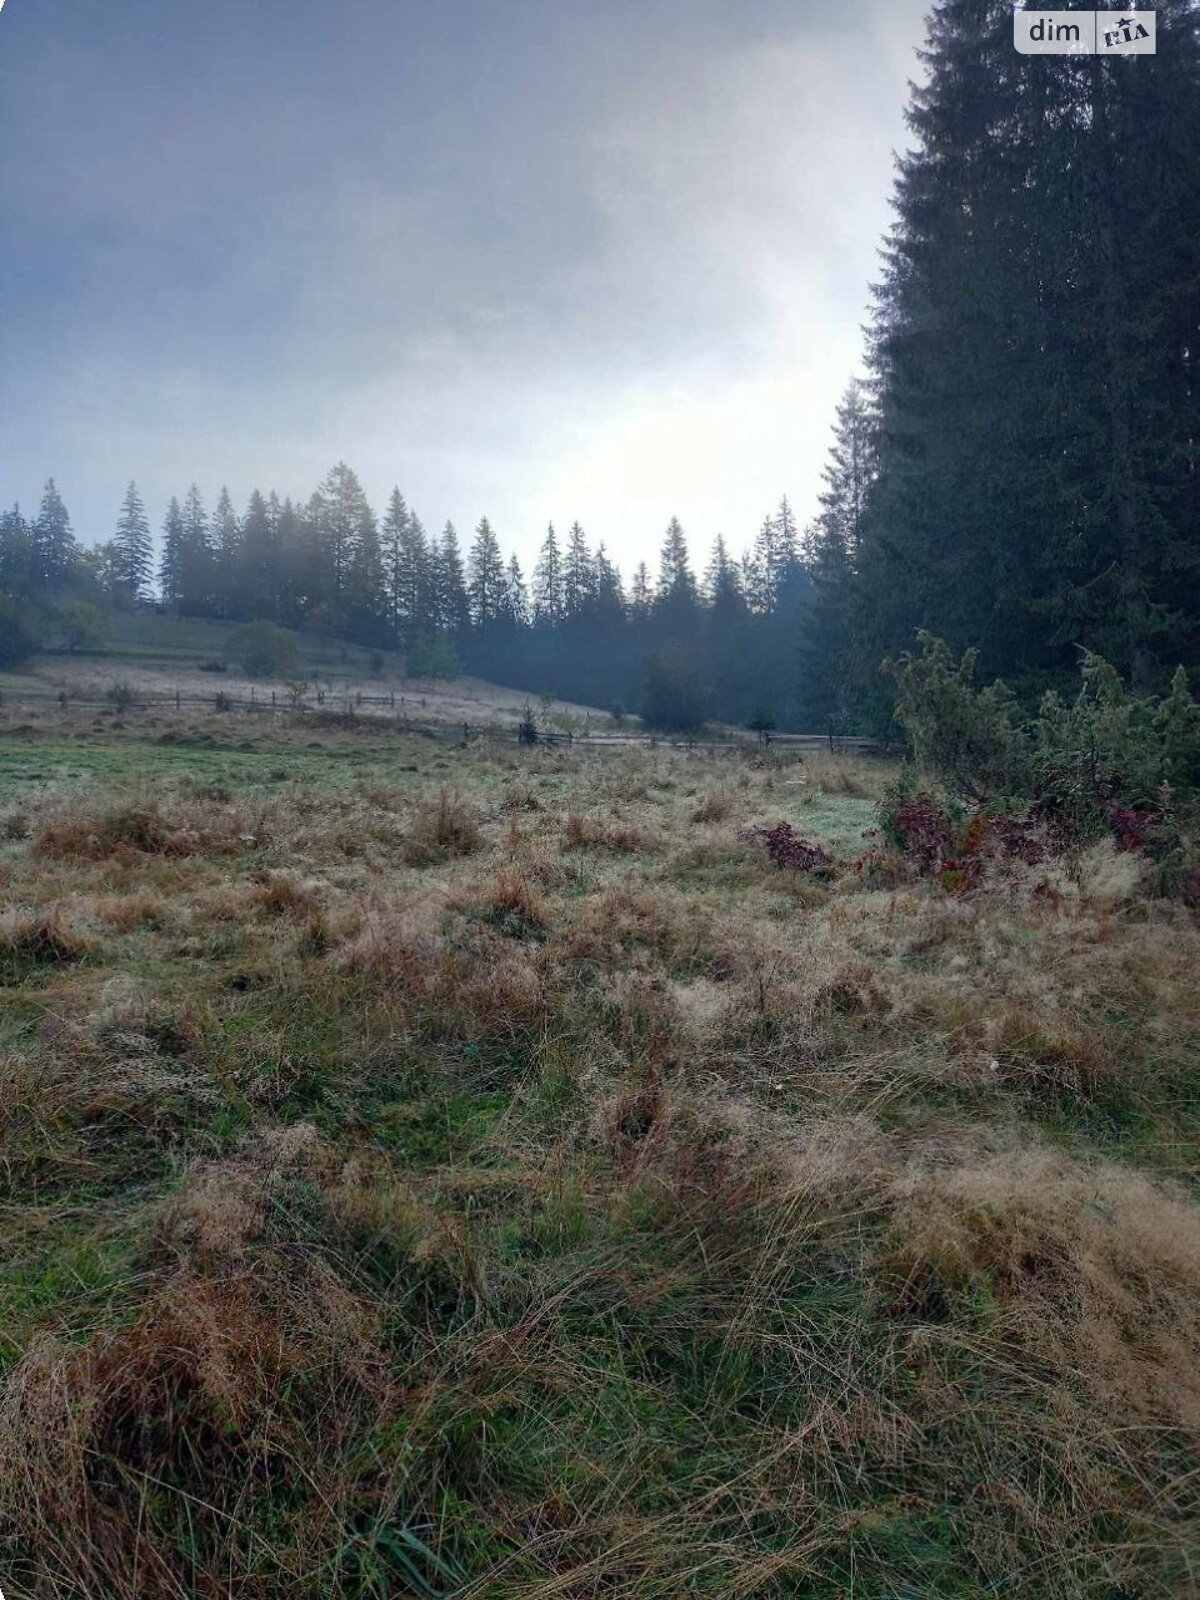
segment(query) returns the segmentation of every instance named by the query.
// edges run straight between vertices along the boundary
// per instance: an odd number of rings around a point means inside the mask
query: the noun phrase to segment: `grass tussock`
[[[263,847],[270,839],[269,818],[261,808],[251,810],[198,797],[180,796],[169,805],[152,800],[108,804],[68,803],[40,827],[32,845],[37,856],[63,859],[100,860],[108,857],[127,858],[145,855],[173,857],[236,854]]]
[[[653,836],[644,828],[633,825],[614,822],[572,811],[566,818],[563,831],[564,848],[575,850],[602,850],[622,854],[635,854],[651,849],[654,843]]]
[[[1194,1187],[1200,1126],[1200,927],[1187,907],[1148,900],[1139,862],[1108,852],[981,873],[966,887],[919,878],[863,834],[880,771],[835,755],[730,760],[696,752],[438,751],[366,725],[238,727],[227,719],[154,747],[170,776],[146,800],[119,730],[95,729],[93,792],[38,805],[34,847],[4,850],[0,1022],[0,1583],[18,1595],[311,1600],[758,1597],[768,1600],[1015,1595],[1043,1600],[1174,1600],[1194,1589],[1200,1477],[1200,1265]],[[735,840],[756,819],[784,822],[822,851],[821,876],[764,865]]]
[[[47,968],[83,960],[92,948],[92,940],[77,928],[67,912],[59,905],[44,911],[11,911],[0,914],[0,977],[12,982],[25,970]]]
[[[720,823],[728,820],[735,815],[737,804],[737,797],[726,790],[716,790],[706,794],[697,801],[690,814],[690,821],[695,824],[704,825]]]
[[[479,819],[476,809],[458,795],[443,787],[432,801],[423,801],[415,809],[411,817],[404,850],[404,858],[410,866],[422,867],[440,864],[473,854],[480,848],[481,838]]]

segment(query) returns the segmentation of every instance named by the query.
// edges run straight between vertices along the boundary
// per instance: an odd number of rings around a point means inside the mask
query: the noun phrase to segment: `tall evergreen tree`
[[[457,532],[452,522],[447,521],[439,540],[434,565],[434,593],[438,627],[454,640],[464,636],[470,624],[470,606]]]
[[[916,146],[899,164],[895,209],[868,352],[879,399],[879,478],[869,495],[859,554],[864,646],[877,656],[909,642],[914,627],[927,624],[955,644],[981,646],[984,669],[1036,683],[1071,666],[1078,643],[1098,648],[1141,679],[1180,658],[1200,658],[1200,544],[1194,533],[1200,500],[1200,393],[1195,309],[1200,269],[1200,47],[1195,0],[1168,0],[1158,8],[1158,55],[1132,58],[1021,56],[1012,49],[1012,10],[1005,0],[940,0],[931,17],[927,84],[915,92],[908,118]]]
[[[347,611],[352,631],[365,642],[377,645],[387,642],[390,636],[388,625],[383,558],[376,518],[364,495],[359,503],[347,584]]]
[[[692,625],[698,602],[698,590],[690,565],[685,533],[677,518],[673,516],[665,533],[660,555],[659,574],[655,600],[655,612],[670,626]]]
[[[576,520],[568,532],[567,547],[562,570],[562,606],[564,619],[576,618],[586,610],[592,597],[594,586],[594,578],[592,558],[583,528]]]
[[[409,510],[398,486],[393,488],[381,525],[381,549],[385,594],[386,614],[393,639],[403,645],[403,623],[407,616],[404,600],[406,582],[403,574],[405,541],[409,528]]]
[[[32,598],[40,586],[40,570],[31,529],[17,504],[0,515],[0,592],[13,600]]]
[[[553,522],[549,526],[534,569],[532,599],[534,620],[542,625],[556,626],[564,616],[563,566]]]
[[[112,544],[110,582],[115,596],[126,604],[135,604],[149,598],[153,571],[153,541],[144,506],[135,483],[131,481],[123,500]]]
[[[653,603],[653,593],[647,563],[642,560],[635,570],[631,584],[629,601],[631,618],[638,623],[644,622],[650,615]]]
[[[214,601],[218,615],[224,618],[236,616],[239,611],[241,568],[241,527],[228,488],[223,485],[214,509],[210,529],[210,543]]]
[[[39,581],[50,591],[61,589],[69,582],[78,551],[68,512],[53,478],[46,483],[39,509],[31,530],[34,558]]]
[[[344,462],[339,462],[329,472],[310,503],[310,514],[315,526],[321,563],[330,588],[329,603],[343,614],[356,597],[349,594],[358,546],[372,520],[364,491],[354,471]]]
[[[509,622],[517,629],[522,629],[528,626],[530,619],[530,602],[528,588],[518,559],[514,553],[509,560],[506,571],[505,598],[504,610]]]
[[[271,502],[257,488],[252,492],[240,530],[240,544],[236,566],[239,577],[233,610],[238,616],[275,620],[278,608],[278,553],[277,538],[278,508],[272,509]]]
[[[184,521],[183,512],[177,497],[172,495],[164,518],[162,544],[159,568],[159,586],[164,605],[174,610],[179,608],[182,591],[182,571],[181,560],[184,542]]]
[[[184,499],[178,563],[178,602],[180,610],[186,614],[199,615],[209,614],[214,608],[214,564],[207,513],[198,487],[193,483]]]
[[[477,527],[470,552],[468,591],[471,623],[478,633],[485,633],[492,627],[503,611],[505,600],[505,572],[498,541],[487,517],[483,517]]]

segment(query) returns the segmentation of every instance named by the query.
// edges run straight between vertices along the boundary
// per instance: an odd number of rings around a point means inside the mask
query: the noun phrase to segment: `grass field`
[[[330,710],[353,707],[358,696],[393,702],[388,708],[368,703],[360,714],[407,717],[412,723],[466,723],[472,726],[515,726],[531,701],[546,726],[581,731],[609,726],[609,715],[593,707],[460,675],[449,679],[405,678],[402,656],[301,633],[292,634],[298,657],[297,676],[249,678],[229,656],[237,624],[140,612],[110,619],[111,634],[95,650],[45,652],[11,672],[0,672],[0,700],[12,707],[37,707],[64,695],[70,704],[102,702],[115,684],[127,685],[137,697],[152,702],[171,699],[176,693],[211,704],[218,694],[268,704],[274,691],[281,706],[289,703],[290,689],[301,683],[310,706],[321,691]]]
[[[1142,894],[1136,858],[1097,848],[1074,860],[998,875],[965,896],[917,882],[869,836],[886,766],[824,756],[450,748],[387,731],[250,718],[28,717],[5,707],[0,735],[0,1589],[16,1597],[464,1597],[667,1600],[674,1596],[1155,1600],[1196,1594],[1200,1570],[1200,1232],[1196,1224],[1200,935],[1193,914]],[[779,872],[746,830],[784,818],[829,853],[815,873]]]

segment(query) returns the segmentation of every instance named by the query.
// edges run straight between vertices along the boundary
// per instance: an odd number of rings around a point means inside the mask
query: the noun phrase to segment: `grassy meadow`
[[[961,895],[913,878],[870,834],[889,765],[821,755],[451,747],[362,722],[24,713],[4,707],[0,728],[0,1585],[8,1599],[141,1600],[391,1597],[870,1600],[982,1597],[1165,1600],[1200,1588],[1200,1240],[1195,1203],[1200,1102],[1200,932],[1193,912],[1144,894],[1137,860],[1105,845],[1050,866],[1008,868]],[[786,818],[830,858],[810,873],[776,869],[747,831]]]

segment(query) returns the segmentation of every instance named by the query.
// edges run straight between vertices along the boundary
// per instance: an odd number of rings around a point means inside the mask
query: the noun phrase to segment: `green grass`
[[[31,832],[0,847],[9,920],[0,935],[0,1585],[31,1596],[398,1597],[855,1600],[1168,1600],[1192,1586],[1200,1461],[1189,1364],[1200,1316],[1193,1210],[1169,1178],[1195,1171],[1196,925],[1182,911],[1064,906],[1013,892],[966,902],[900,879],[891,891],[866,891],[851,869],[873,817],[852,770],[789,787],[787,769],[656,754],[460,753],[393,736],[130,719],[0,739],[0,816],[23,807]],[[774,871],[739,830],[780,815],[825,844],[836,863],[816,880]],[[476,825],[461,856],[414,866],[406,841],[452,788]],[[28,917],[51,917],[81,948],[78,961],[9,959]],[[721,821],[692,823],[698,795],[719,785],[733,797]],[[79,823],[50,849],[38,831],[64,808]],[[598,843],[570,844],[568,815],[595,820]],[[635,824],[642,835],[612,849],[603,830]]]

